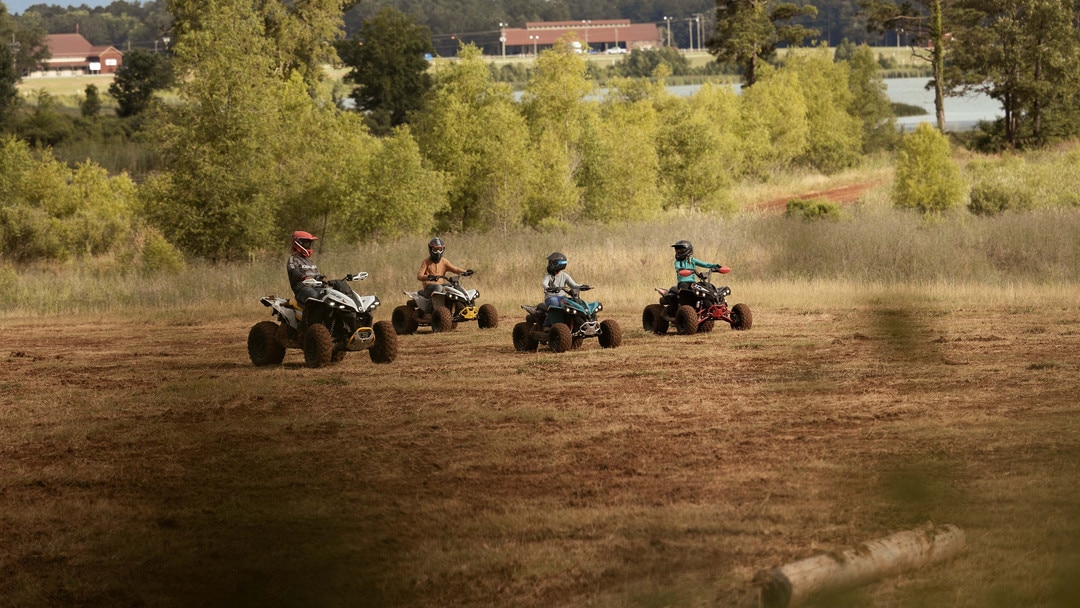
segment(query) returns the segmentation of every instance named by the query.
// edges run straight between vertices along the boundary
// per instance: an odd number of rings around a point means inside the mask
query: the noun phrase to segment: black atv
[[[694,273],[696,281],[685,288],[675,290],[655,288],[660,295],[659,303],[646,306],[642,314],[642,326],[645,331],[664,335],[673,322],[678,334],[685,335],[708,332],[712,330],[717,320],[726,322],[735,330],[749,330],[753,322],[751,310],[747,305],[739,303],[729,308],[725,298],[731,294],[730,287],[712,285],[711,280],[713,270],[709,268],[706,272]],[[728,267],[720,267],[717,271],[724,275],[731,271]]]

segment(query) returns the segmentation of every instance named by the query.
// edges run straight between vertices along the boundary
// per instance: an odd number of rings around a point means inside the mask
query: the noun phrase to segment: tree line
[[[646,219],[671,209],[730,213],[732,184],[802,167],[830,173],[855,165],[866,152],[894,147],[898,137],[872,50],[851,43],[773,63],[776,41],[786,36],[783,21],[805,9],[725,11],[749,20],[746,59],[756,62],[741,95],[725,87],[707,86],[690,98],[673,97],[662,84],[673,69],[658,52],[653,63],[634,52],[629,59],[653,67],[649,78],[612,78],[608,94],[599,100],[585,60],[565,40],[540,55],[519,102],[508,85],[497,80],[478,45],[461,44],[458,60],[430,68],[421,55],[432,46],[429,30],[415,19],[387,7],[366,21],[353,39],[338,39],[344,16],[338,1],[295,3],[268,0],[256,6],[241,0],[170,0],[172,46],[168,68],[179,102],[164,104],[149,95],[134,98],[129,135],[150,145],[161,164],[136,185],[127,175],[111,176],[87,162],[67,168],[44,150],[33,151],[27,137],[4,139],[0,193],[8,203],[0,214],[0,250],[6,258],[24,260],[93,254],[119,246],[125,234],[145,234],[160,254],[163,242],[188,254],[218,260],[245,258],[274,248],[281,235],[303,227],[344,243],[439,231],[481,231],[521,226],[544,230],[576,223]],[[1060,84],[1041,80],[1035,91],[1018,90],[1014,132],[1034,134],[1015,143],[1037,144],[1068,135],[1072,93],[1055,87],[1071,85],[1076,66],[1056,56],[1032,58],[1032,76],[1054,65]],[[356,111],[343,110],[321,67],[337,59],[348,63]],[[163,86],[134,78],[142,62],[133,60],[117,75],[115,97]],[[81,110],[87,125],[102,128],[97,92],[88,90]],[[24,125],[47,130],[49,99],[42,97]],[[995,83],[996,72],[986,70],[981,84]],[[974,79],[979,64],[971,64],[964,77]],[[880,19],[911,18],[898,11]],[[1067,36],[1050,38],[1068,49]],[[142,72],[161,67],[154,58]],[[933,210],[934,200],[913,206]]]

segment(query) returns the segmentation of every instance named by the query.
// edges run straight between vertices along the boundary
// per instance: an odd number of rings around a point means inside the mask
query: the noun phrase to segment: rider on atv
[[[309,298],[318,294],[322,283],[325,278],[311,259],[314,242],[319,238],[307,232],[298,230],[293,233],[292,240],[293,253],[287,263],[288,278],[298,304],[302,308]],[[312,285],[311,281],[318,282],[318,286]]]
[[[544,327],[549,327],[553,321],[552,316],[548,310],[552,307],[560,307],[564,298],[563,287],[578,288],[585,290],[589,289],[588,285],[576,283],[569,274],[565,272],[568,262],[567,256],[559,252],[554,252],[548,256],[547,261],[546,273],[542,282],[546,299],[536,307],[546,313]]]
[[[679,299],[678,292],[693,285],[696,278],[695,267],[714,269],[719,269],[722,265],[705,262],[693,257],[693,246],[688,240],[680,240],[672,245],[674,249],[674,265],[677,275],[677,284],[668,291],[666,304],[671,314],[677,309]]]
[[[434,293],[442,291],[445,280],[440,278],[448,272],[459,274],[472,274],[471,270],[467,270],[459,268],[443,257],[445,249],[444,241],[438,236],[429,241],[428,246],[429,256],[421,261],[417,279],[423,283],[423,296],[430,300]]]

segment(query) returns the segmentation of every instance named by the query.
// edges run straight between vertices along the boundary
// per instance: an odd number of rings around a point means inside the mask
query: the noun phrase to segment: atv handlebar
[[[468,269],[462,273],[455,275],[437,275],[429,274],[426,278],[430,281],[436,281],[442,279],[453,282],[461,277],[470,277],[476,272],[472,269]]]
[[[366,278],[370,275],[366,272],[359,272],[355,274],[347,274],[344,279],[346,281],[354,281],[367,279]]]

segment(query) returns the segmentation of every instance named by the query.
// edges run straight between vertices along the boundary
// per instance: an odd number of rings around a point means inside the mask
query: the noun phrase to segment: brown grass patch
[[[509,339],[516,312],[505,308],[501,327],[486,332],[466,324],[451,334],[402,336],[399,360],[376,366],[361,352],[328,369],[308,370],[295,350],[278,369],[255,369],[244,351],[247,330],[265,311],[181,324],[160,314],[138,323],[95,317],[2,320],[0,419],[0,594],[10,605],[749,606],[756,600],[750,581],[755,571],[930,521],[956,524],[968,533],[968,552],[956,561],[859,590],[843,606],[1056,606],[1075,599],[1074,574],[1080,564],[1076,387],[1080,359],[1075,308],[1019,306],[1012,313],[977,303],[919,312],[893,300],[886,306],[816,305],[813,310],[755,305],[743,296],[754,307],[755,328],[685,337],[642,333],[639,309],[612,307],[626,337],[622,348],[605,352],[592,340],[579,352],[518,354]]]

